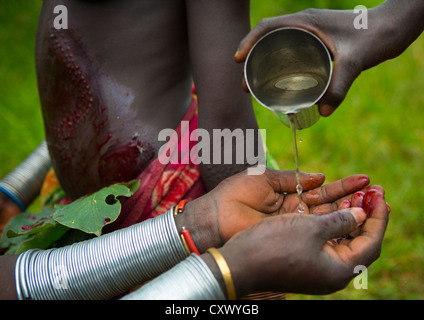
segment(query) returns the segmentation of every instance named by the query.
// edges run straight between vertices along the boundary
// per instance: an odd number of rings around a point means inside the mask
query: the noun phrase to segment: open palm
[[[299,200],[296,190],[297,181],[294,171],[280,171],[267,169],[263,175],[248,175],[244,172],[225,180],[208,195],[213,202],[218,222],[221,239],[225,242],[237,233],[270,216],[288,213],[296,213],[299,205]],[[365,188],[370,181],[367,175],[358,175],[350,176],[323,186],[325,178],[324,174],[316,174],[300,173],[300,181],[303,188],[302,201],[305,208],[305,213],[320,215],[332,212],[342,207],[345,199],[352,203],[355,193]]]

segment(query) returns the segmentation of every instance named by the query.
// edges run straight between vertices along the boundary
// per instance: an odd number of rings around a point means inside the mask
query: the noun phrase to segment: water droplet
[[[299,204],[297,209],[299,213],[303,214],[305,212],[305,208],[302,202],[301,195],[303,191],[303,188],[301,184],[299,182],[296,186],[296,191],[298,196]]]
[[[301,196],[302,191],[303,193],[303,188],[301,184],[297,184],[296,189],[296,190],[299,196],[300,194]]]
[[[301,139],[300,137],[299,142],[302,143],[303,141],[302,137]]]

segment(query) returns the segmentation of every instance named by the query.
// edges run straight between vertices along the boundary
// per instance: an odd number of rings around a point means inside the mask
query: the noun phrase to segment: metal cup
[[[291,126],[287,114],[295,113],[296,128],[300,130],[311,126],[318,121],[320,117],[316,103],[322,98],[330,83],[332,72],[332,62],[330,53],[324,43],[315,34],[303,29],[290,27],[277,29],[263,36],[253,47],[247,57],[244,70],[247,85],[252,95],[260,104],[273,111],[278,118],[286,125]]]

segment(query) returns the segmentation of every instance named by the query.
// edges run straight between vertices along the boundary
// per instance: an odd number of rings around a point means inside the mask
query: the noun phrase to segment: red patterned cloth
[[[198,165],[193,163],[194,158],[190,158],[190,152],[198,141],[190,141],[191,134],[197,127],[198,120],[197,109],[197,97],[193,90],[193,98],[186,114],[167,143],[164,149],[169,155],[170,161],[166,162],[160,157],[165,155],[159,155],[138,177],[141,183],[136,193],[130,198],[121,198],[122,210],[117,220],[103,229],[104,233],[114,231],[157,216],[164,213],[182,199],[193,200],[205,194],[205,189],[201,179]],[[58,203],[65,204],[70,202],[61,188],[53,169],[51,169],[44,182],[41,194],[41,207]]]
[[[190,141],[190,136],[197,127],[197,98],[193,94],[193,100],[186,114],[175,131],[175,135],[169,139],[168,143],[164,151],[169,152],[168,157],[172,160],[167,163],[160,163],[161,155],[155,160],[140,174],[138,178],[141,182],[140,188],[131,198],[122,200],[122,210],[120,215],[116,222],[110,225],[114,230],[126,227],[164,213],[177,203],[182,199],[193,200],[205,194],[205,188],[200,178],[200,174],[198,165],[193,163],[194,159],[190,158],[190,151],[195,147],[196,141]]]

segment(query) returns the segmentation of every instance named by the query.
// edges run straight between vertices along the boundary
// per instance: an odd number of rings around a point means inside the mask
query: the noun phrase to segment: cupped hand
[[[186,218],[191,221],[185,223],[193,226],[192,228],[195,240],[200,248],[205,250],[211,246],[220,247],[234,235],[247,228],[270,216],[296,212],[299,205],[299,199],[296,191],[297,179],[294,171],[280,171],[267,168],[263,175],[248,175],[246,170],[223,181],[213,190],[206,195],[192,202],[187,205],[188,213]],[[321,174],[300,173],[300,181],[303,188],[302,201],[307,213],[318,214],[326,214],[338,209],[343,200],[350,200],[354,193],[366,187],[370,181],[367,175],[354,175],[323,186],[325,176]]]
[[[384,199],[384,194],[374,189],[365,193],[363,204],[365,208],[355,208],[345,209],[324,215],[312,215],[290,214],[280,215],[264,219],[250,228],[236,235],[220,249],[230,267],[238,296],[253,292],[270,290],[291,293],[320,294],[328,294],[342,289],[355,277],[354,268],[359,265],[367,267],[379,257],[384,234],[388,223],[389,210]],[[328,240],[339,237],[355,230],[362,225],[359,235],[352,239],[346,239],[336,245],[328,245]]]
[[[296,188],[297,183],[295,171],[282,171],[267,169],[263,175],[255,176],[249,176],[245,172],[226,180],[214,190],[210,195],[213,200],[216,209],[221,240],[226,243],[233,235],[270,216],[298,212],[299,200]],[[300,173],[300,182],[304,191],[301,197],[305,213],[324,214],[336,211],[343,198],[348,198],[358,191],[366,187],[370,181],[367,175],[354,175],[323,186],[325,179],[323,174]]]

